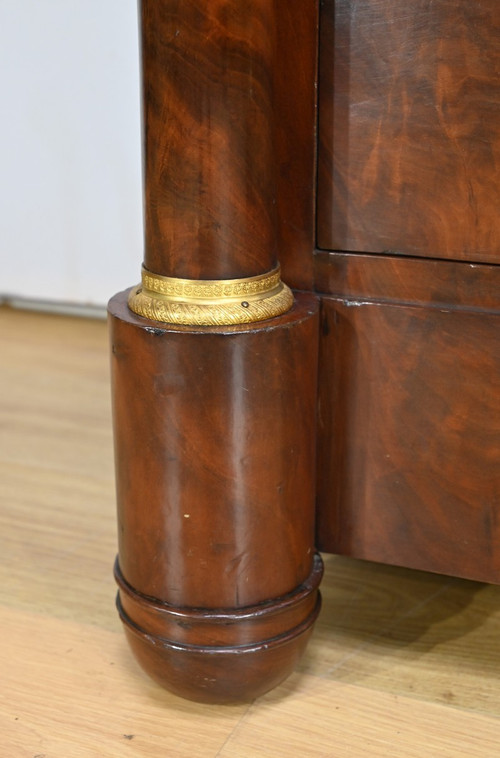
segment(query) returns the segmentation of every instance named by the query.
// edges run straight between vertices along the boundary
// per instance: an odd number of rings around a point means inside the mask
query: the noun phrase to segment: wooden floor
[[[212,708],[177,699],[147,679],[131,658],[115,612],[111,570],[116,548],[106,325],[102,322],[12,311],[0,308],[0,736],[0,758],[91,758],[131,756],[230,758],[273,756],[352,758],[462,756],[492,758],[500,754],[500,588],[327,556],[323,614],[300,670],[278,689],[250,705]]]

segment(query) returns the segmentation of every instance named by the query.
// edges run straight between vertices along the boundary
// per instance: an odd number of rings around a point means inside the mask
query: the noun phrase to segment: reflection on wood
[[[497,83],[500,66],[500,18],[497,1],[443,0],[437,3],[421,0],[404,3],[395,0],[368,1],[327,0],[323,3],[320,67],[319,248],[374,252],[392,251],[402,254],[500,263],[498,198],[500,193],[500,90]]]
[[[486,581],[500,582],[500,526],[496,514],[499,504],[500,438],[500,338],[497,315],[453,310],[324,298],[320,392],[318,488],[319,510],[319,547],[331,552]]]

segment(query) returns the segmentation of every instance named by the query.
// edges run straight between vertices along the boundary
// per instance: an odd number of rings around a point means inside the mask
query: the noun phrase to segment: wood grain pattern
[[[253,697],[282,680],[298,659],[319,610],[317,589],[322,568],[314,566],[315,422],[318,308],[314,295],[299,295],[292,310],[279,318],[240,327],[185,328],[151,322],[130,313],[125,292],[110,301],[119,541],[120,613],[135,652],[151,674],[185,696],[220,702]]]
[[[155,273],[176,277],[215,279],[253,276],[273,269],[277,262],[276,198],[276,166],[274,154],[273,65],[276,53],[276,22],[274,5],[262,0],[246,4],[231,0],[143,0],[142,5],[142,58],[143,64],[146,267]]]
[[[314,555],[314,471],[318,302],[313,296],[303,296],[294,304],[289,291],[279,317],[263,308],[262,325],[250,323],[244,328],[218,328],[224,318],[195,319],[195,305],[188,303],[190,330],[157,323],[174,319],[172,314],[128,302],[139,318],[129,311],[125,292],[110,301],[119,532],[118,609],[136,656],[150,673],[177,693],[214,702],[254,697],[281,681],[296,663],[319,610],[318,586],[322,563]],[[291,217],[281,211],[289,204],[309,221],[304,235],[311,233],[313,159],[314,69],[316,30],[315,2],[287,4],[286,22],[278,35],[279,4],[259,0],[245,5],[233,0],[142,0],[141,10],[144,128],[146,269],[157,274],[198,280],[252,277],[276,269],[278,247],[277,174],[304,178],[308,191],[303,204],[293,192],[284,193],[279,210],[284,230]],[[300,71],[299,92],[305,95],[304,113],[277,152],[277,114],[290,108],[291,83],[283,76],[287,52],[294,37],[292,20],[307,18],[304,37],[287,74]],[[286,166],[290,147],[300,141],[306,146],[302,159]],[[237,307],[252,309],[244,300]]]
[[[228,278],[254,275],[273,269],[278,258],[282,261],[284,276],[292,286],[310,288],[312,280],[312,258],[314,230],[315,109],[318,12],[316,0],[281,0],[243,4],[238,2],[197,0],[169,3],[145,0],[142,13],[146,238],[145,263],[150,270],[161,274],[192,278]]]
[[[110,559],[116,541],[107,339],[105,323],[0,310],[0,341],[3,361],[0,376],[0,475],[0,625],[2,629],[0,707],[1,751],[10,758],[44,755],[54,758],[79,758],[174,755],[178,758],[208,758],[242,756],[321,756],[336,758],[371,755],[392,758],[428,755],[491,758],[500,739],[500,691],[497,685],[500,662],[500,588],[333,556],[326,557],[323,612],[299,670],[288,682],[251,705],[226,707],[200,705],[175,697],[144,676],[130,655],[112,603],[115,592]]]
[[[365,755],[375,758],[420,758],[424,755],[452,758],[495,753],[497,742],[497,721],[485,717],[475,720],[470,719],[469,714],[456,712],[453,716],[443,707],[425,704],[417,704],[414,700],[384,693],[364,691],[359,687],[327,682],[306,681],[303,688],[293,691],[291,682],[287,701],[280,703],[270,695],[264,711],[251,712],[220,752],[221,758],[251,758],[262,755],[286,758],[291,755],[299,755],[311,758],[322,756],[329,758],[361,758]],[[276,722],[276,729],[270,730],[269,721]],[[290,731],[291,723],[298,725]],[[263,742],[267,747],[262,751]]]
[[[500,192],[500,95],[497,73],[500,68],[500,20],[496,0],[471,3],[467,0],[443,0],[437,3],[419,0],[410,4],[391,0],[373,1],[326,0],[322,5],[321,28],[318,240],[320,248],[378,253],[382,252],[500,263],[498,199]]]
[[[290,314],[253,327],[233,327],[192,330],[165,325],[153,327],[128,311],[123,294],[111,300],[113,391],[115,409],[120,565],[126,579],[138,592],[183,606],[210,608],[238,608],[289,593],[309,575],[312,563],[314,495],[315,374],[317,313],[314,298],[305,295]],[[293,359],[300,354],[307,358],[303,364]],[[138,455],[138,441],[146,454]]]
[[[315,287],[317,292],[349,299],[354,301],[367,299],[371,301],[415,305],[423,307],[438,307],[500,313],[500,267],[492,265],[393,256],[318,252],[315,256]]]
[[[316,125],[318,22],[318,0],[274,0],[277,7],[277,52],[274,68],[275,143],[277,168],[277,222],[279,258],[284,281],[291,287],[311,291],[313,282],[313,261],[311,253],[315,246]]]
[[[322,356],[320,360],[319,514],[318,537],[322,549],[375,560],[488,581],[500,582],[499,522],[497,517],[500,506],[500,356],[499,315],[467,312],[449,308],[427,308],[344,299],[323,298]]]

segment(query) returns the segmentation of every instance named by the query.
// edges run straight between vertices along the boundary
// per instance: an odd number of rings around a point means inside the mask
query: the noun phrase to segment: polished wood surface
[[[127,292],[110,300],[110,314],[119,537],[119,556],[116,573],[120,589],[119,608],[132,648],[148,672],[178,694],[209,702],[227,702],[255,697],[279,683],[296,666],[319,610],[318,584],[321,577],[321,561],[314,561],[315,466],[318,306],[313,295],[297,295],[294,308],[282,316],[255,325],[197,328],[154,323],[133,315],[127,307]]]
[[[223,279],[257,275],[274,268],[277,262],[276,191],[276,164],[274,159],[272,79],[276,48],[276,22],[274,5],[264,0],[243,4],[235,0],[143,0],[141,20],[143,69],[146,267],[154,273],[185,278]]]
[[[107,337],[105,323],[18,312],[0,308],[1,369],[0,374],[0,465],[2,481],[0,496],[0,666],[2,673],[0,700],[1,754],[9,758],[48,756],[52,758],[121,758],[125,755],[182,758],[327,757],[331,758],[420,758],[424,756],[490,758],[496,754],[500,735],[500,588],[333,556],[326,556],[322,614],[300,668],[285,684],[251,704],[230,707],[199,705],[174,696],[146,677],[130,656],[113,603],[115,588],[110,567],[116,542]]]
[[[118,609],[135,655],[150,674],[177,693],[210,703],[253,698],[280,682],[296,665],[319,611],[320,558],[314,555],[315,468],[318,306],[315,296],[285,294],[284,306],[275,311],[264,308],[262,324],[252,317],[252,306],[261,295],[247,280],[232,298],[220,280],[256,277],[277,268],[278,238],[293,214],[297,222],[312,210],[314,83],[317,20],[314,2],[288,4],[283,27],[278,33],[280,4],[261,0],[243,5],[235,0],[142,0],[141,5],[145,188],[145,269],[156,274],[201,281],[215,279],[218,292],[214,319],[196,320],[205,296],[193,304],[193,282],[187,282],[182,299],[174,280],[166,316],[164,280],[158,295],[144,283],[131,302],[123,292],[110,300],[110,313],[119,535],[119,553],[115,572],[119,587]],[[284,75],[285,56],[295,39],[294,22],[310,13],[288,75],[304,64],[298,91],[304,95],[304,113],[277,152],[280,130],[276,119],[290,109],[291,85]],[[306,203],[288,202],[293,193],[285,193],[277,207],[278,174],[306,182]],[[225,296],[248,322],[243,328],[225,326]],[[303,158],[286,163],[293,147],[304,142]],[[188,327],[174,327],[180,299]],[[310,219],[303,232],[310,237],[313,226]]]
[[[145,264],[150,271],[170,276],[213,279],[256,275],[275,267],[278,258],[282,262],[285,281],[296,288],[312,288],[312,251],[314,244],[314,212],[317,38],[317,0],[261,0],[247,4],[224,0],[169,1],[145,0],[142,6],[142,40],[144,116],[145,212],[146,233]]]
[[[376,255],[355,255],[341,252],[331,253],[317,251],[315,258],[315,285],[317,292],[357,301],[369,300],[381,303],[395,303],[427,307],[440,307],[447,309],[500,313],[500,267],[493,265],[481,265],[439,260]]]
[[[322,324],[318,398],[317,543],[322,549],[362,558],[490,581],[500,581],[497,518],[500,462],[498,296],[498,155],[500,102],[494,79],[500,56],[494,4],[420,0],[405,8],[393,0],[308,2],[213,0],[143,0],[141,7],[144,117],[146,267],[157,274],[202,279],[246,277],[268,273],[280,259],[291,284],[321,294]],[[111,301],[120,550],[115,574],[120,588],[118,608],[136,655],[154,677],[188,696],[223,701],[258,694],[295,665],[318,609],[319,563],[313,560],[314,391],[316,380],[316,316],[301,296],[288,315],[240,329],[172,328],[130,314],[123,293]],[[319,11],[319,144],[315,153],[316,62]],[[318,162],[318,235],[314,241],[315,157]],[[161,321],[158,308],[134,311]],[[315,246],[341,252],[312,252]]]
[[[321,6],[318,232],[318,246],[323,249],[409,255],[499,263],[500,223],[497,204],[500,191],[500,96],[497,73],[500,67],[500,19],[496,0],[472,3],[467,0],[416,0],[408,4],[392,0],[370,1],[326,0]]]
[[[320,12],[318,186],[318,248],[314,258],[314,285],[322,300],[322,332],[320,353],[317,542],[323,550],[499,583],[498,513],[500,487],[500,314],[499,195],[500,102],[495,72],[500,61],[497,6],[492,0],[471,4],[463,0],[413,3],[325,0]]]
[[[497,512],[500,489],[500,307],[492,292],[499,274],[496,267],[424,262],[331,254],[323,257],[322,284],[338,294],[322,298],[322,329],[319,390],[318,541],[322,550],[500,583],[500,556]]]
[[[318,0],[275,0],[277,11],[277,54],[274,66],[275,143],[277,168],[277,209],[278,253],[284,281],[291,287],[310,291],[313,286],[313,259],[311,253],[315,246],[316,127],[318,20]]]
[[[115,411],[118,514],[121,569],[126,579],[142,594],[180,606],[196,608],[239,608],[288,594],[308,577],[312,564],[315,483],[314,478],[317,339],[317,306],[312,296],[302,296],[292,312],[254,328],[230,327],[197,331],[157,325],[154,330],[142,319],[129,315],[124,294],[110,303],[113,392]],[[147,452],[140,456],[138,444]]]

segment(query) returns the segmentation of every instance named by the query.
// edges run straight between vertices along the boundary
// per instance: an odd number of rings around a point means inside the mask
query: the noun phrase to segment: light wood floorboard
[[[114,607],[115,590],[111,574],[116,545],[107,335],[104,322],[0,309],[0,758],[93,758],[123,756],[173,756],[177,758],[252,758],[256,756],[322,756],[331,758],[464,756],[492,758],[500,753],[500,588],[429,574],[328,556],[323,587],[324,609],[311,644],[297,672],[279,688],[252,704],[232,707],[210,707],[186,702],[164,691],[144,676],[130,656]]]

